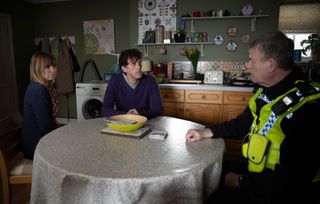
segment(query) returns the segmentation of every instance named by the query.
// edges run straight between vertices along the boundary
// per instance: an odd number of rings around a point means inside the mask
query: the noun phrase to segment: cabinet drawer
[[[160,91],[161,97],[163,102],[184,102],[184,90],[180,89],[173,89],[161,88]]]
[[[227,91],[229,92],[224,92],[223,101],[224,104],[234,104],[243,105],[247,105],[250,99],[253,95],[253,93],[249,92],[237,92]]]
[[[186,97],[185,101],[191,103],[205,103],[218,104],[222,104],[223,98],[223,91],[214,91],[196,90],[186,90]]]

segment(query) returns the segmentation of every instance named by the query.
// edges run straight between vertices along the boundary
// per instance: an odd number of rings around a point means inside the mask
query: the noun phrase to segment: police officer
[[[242,152],[246,162],[224,162],[220,188],[210,196],[208,202],[220,203],[313,203],[312,184],[320,163],[320,146],[319,121],[314,119],[320,117],[320,83],[304,81],[303,75],[293,66],[294,45],[292,40],[288,38],[281,32],[273,32],[253,41],[250,46],[248,68],[253,80],[259,87],[254,96],[250,99],[249,104],[245,111],[236,118],[227,122],[200,130],[190,129],[186,135],[187,142],[194,142],[206,138],[222,138],[243,139]]]

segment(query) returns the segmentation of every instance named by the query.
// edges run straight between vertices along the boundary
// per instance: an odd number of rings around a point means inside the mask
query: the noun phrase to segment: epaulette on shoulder
[[[309,83],[304,81],[298,81],[296,84],[296,86],[297,90],[295,90],[291,91],[284,96],[276,103],[271,107],[272,111],[277,115],[280,115],[284,113],[290,108],[292,107],[305,97],[315,94],[320,93],[320,88],[312,85],[312,84]]]

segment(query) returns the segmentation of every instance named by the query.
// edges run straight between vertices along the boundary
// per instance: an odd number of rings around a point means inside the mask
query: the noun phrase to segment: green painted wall
[[[114,19],[115,25],[115,48],[118,53],[130,47],[136,47],[138,33],[138,13],[137,4],[138,0],[111,0],[107,1],[95,0],[75,0],[66,2],[62,2],[41,4],[26,4],[21,0],[17,9],[11,5],[0,9],[8,12],[13,15],[14,39],[20,104],[22,100],[21,96],[29,80],[28,71],[29,62],[31,55],[34,50],[34,38],[39,37],[44,37],[75,36],[76,42],[75,47],[80,65],[82,65],[86,59],[91,58],[96,62],[101,74],[112,70],[112,66],[116,63],[116,58],[113,56],[102,55],[84,56],[83,29],[83,21],[103,19]],[[197,31],[202,32],[207,32],[211,38],[216,34],[221,34],[226,36],[225,32],[229,26],[236,26],[239,31],[238,36],[232,39],[238,41],[241,34],[249,34],[253,37],[269,31],[277,30],[278,20],[279,0],[259,1],[249,1],[241,0],[237,1],[227,0],[222,1],[202,0],[177,0],[177,8],[178,15],[187,13],[191,14],[195,10],[204,11],[212,9],[216,10],[227,9],[233,14],[238,14],[242,6],[247,3],[253,4],[257,10],[262,10],[264,14],[270,14],[268,18],[257,19],[256,32],[250,32],[251,20],[247,19],[211,20],[196,22]],[[224,46],[217,46],[211,45],[205,46],[205,57],[199,58],[202,60],[243,61],[247,61],[248,45],[243,45],[239,43],[239,48],[234,52],[227,52]],[[166,46],[168,50],[168,55],[159,55],[160,46],[149,47],[149,58],[156,63],[160,62],[165,63],[175,60],[186,60],[186,58],[179,55],[178,52],[182,46]],[[59,117],[67,117],[67,103],[69,107],[69,117],[76,118],[76,99],[75,94],[70,94],[68,101],[65,96],[59,96]],[[94,80],[95,76],[91,69],[87,68],[84,81]],[[143,51],[142,46],[137,46],[137,48]],[[190,24],[187,24],[187,31],[189,31]],[[230,39],[226,37],[226,41]]]
[[[67,35],[70,36],[74,36],[76,41],[74,47],[77,53],[77,58],[81,67],[89,57],[95,61],[102,76],[106,72],[112,71],[112,67],[116,62],[116,57],[107,55],[92,55],[88,56],[84,55],[83,21],[105,19],[114,19],[115,33],[115,51],[118,52],[128,47],[130,43],[129,36],[130,36],[129,21],[130,5],[128,0],[107,1],[93,0],[88,1],[84,0],[73,0],[75,1],[45,4],[38,4],[33,6],[34,21],[34,37],[58,37]],[[68,106],[69,108],[69,117],[76,118],[76,98],[74,92],[67,97],[59,94],[58,98],[59,106],[58,117],[68,117]],[[96,79],[95,75],[90,66],[87,66],[83,81],[88,81]],[[80,72],[77,77],[80,81]]]

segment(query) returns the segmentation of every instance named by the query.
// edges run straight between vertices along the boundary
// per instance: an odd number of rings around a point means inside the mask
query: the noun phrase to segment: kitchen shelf
[[[200,55],[203,56],[204,56],[204,45],[212,45],[215,43],[211,42],[186,42],[182,43],[147,43],[139,44],[135,44],[135,46],[143,46],[144,50],[144,56],[148,57],[148,46],[163,46],[180,45],[186,46],[191,45],[200,45]]]
[[[255,31],[256,19],[258,18],[262,18],[269,17],[269,15],[250,15],[248,16],[230,16],[212,17],[182,17],[181,19],[185,20],[186,21],[191,21],[191,32],[195,32],[195,30],[194,21],[203,20],[220,20],[237,19],[251,19],[251,31]]]
[[[270,16],[268,15],[251,15],[247,16],[231,16],[211,17],[184,17],[180,18],[186,21],[191,21],[191,33],[195,32],[195,21],[208,20],[219,20],[238,19],[251,19],[251,31],[255,31],[256,19],[259,18],[265,18]],[[151,46],[165,46],[178,45],[182,45],[184,46],[189,45],[200,46],[200,53],[203,58],[204,54],[204,46],[207,45],[214,45],[214,43],[212,42],[186,42],[182,43],[150,43],[134,44],[137,46],[143,46],[144,50],[144,56],[148,57],[148,47]]]

